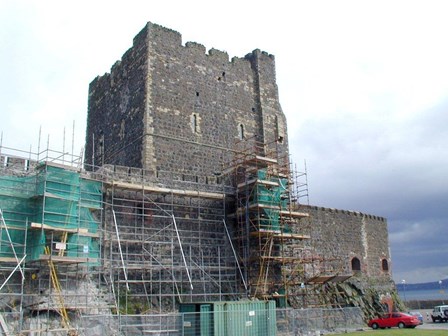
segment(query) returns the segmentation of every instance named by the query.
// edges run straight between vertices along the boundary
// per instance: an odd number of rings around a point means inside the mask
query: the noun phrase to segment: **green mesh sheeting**
[[[26,249],[27,251],[27,260],[35,260],[39,259],[40,255],[41,255],[45,254],[44,249],[46,245],[46,236],[44,231],[42,230],[29,230],[28,233]]]
[[[8,230],[10,238],[13,243],[13,246],[9,241],[8,234],[6,230],[2,230],[0,234],[1,235],[0,250],[0,256],[8,258],[15,258],[14,250],[17,256],[23,256],[24,250],[25,230],[20,230],[9,228]]]
[[[89,234],[90,233],[97,233],[99,224],[98,219],[95,218],[91,211],[87,208],[81,208],[80,211],[80,218],[79,227],[84,229],[88,229]]]
[[[260,228],[266,230],[280,230],[279,217],[279,211],[277,210],[267,209],[263,209],[262,219],[260,219]]]
[[[288,179],[284,178],[270,178],[267,173],[266,169],[261,169],[257,171],[257,179],[278,183],[278,186],[258,184],[257,185],[253,192],[251,200],[251,204],[257,204],[265,206],[261,211],[259,223],[260,225],[260,229],[269,230],[280,230],[280,210],[287,210],[289,207],[289,190]],[[288,227],[287,230],[291,230]]]
[[[31,199],[35,191],[35,183],[36,179],[35,176],[30,177],[4,176],[0,176],[0,208],[2,210],[5,221],[9,224],[7,225],[14,228],[24,228],[28,218],[31,219],[34,213],[34,204]]]
[[[80,177],[78,173],[62,169],[63,168],[48,166],[41,166],[40,169],[37,180],[37,194],[40,195],[48,194],[50,196],[56,196],[68,200],[78,201],[80,198]]]
[[[254,196],[254,202],[260,204],[276,206],[279,206],[281,198],[281,192],[280,188],[276,187],[267,187],[263,185],[258,185],[255,191]]]
[[[29,177],[29,176],[25,177],[7,176],[0,176],[0,200],[8,196],[20,198],[28,198],[34,195],[35,191],[35,185],[36,177],[34,176]]]
[[[258,179],[263,180],[265,180],[267,175],[267,173],[266,169],[261,169],[257,171],[257,175]]]
[[[82,179],[80,182],[80,188],[81,196],[80,203],[81,201],[81,206],[93,209],[101,209],[102,205],[102,185],[100,182]]]
[[[78,227],[79,219],[79,202],[61,199],[46,197],[44,201],[42,198],[41,205],[38,210],[35,218],[35,222],[39,223],[43,223],[57,228],[72,229],[76,229]]]
[[[27,221],[31,221],[34,215],[35,211],[35,207],[34,202],[30,199],[25,199],[21,197],[13,196],[6,196],[0,195],[0,209],[2,209],[4,219],[8,226],[12,228],[25,228]]]
[[[279,185],[280,199],[280,205],[282,210],[287,210],[289,207],[289,201],[290,203],[289,196],[289,192],[288,194],[289,189],[288,180],[284,178],[279,178],[278,181]]]
[[[99,246],[98,241],[90,237],[81,236],[76,234],[71,234],[68,238],[66,250],[68,257],[87,258],[92,259],[97,259],[99,256]]]
[[[22,254],[26,242],[26,252],[28,261],[38,259],[44,252],[45,246],[50,246],[53,239],[53,230],[46,230],[50,227],[60,233],[66,230],[74,230],[81,229],[81,234],[73,233],[68,233],[67,247],[64,256],[94,259],[99,258],[99,247],[98,238],[81,235],[87,230],[89,235],[98,233],[101,216],[95,214],[100,212],[102,208],[102,186],[101,182],[84,179],[77,172],[58,167],[42,164],[37,169],[35,175],[23,177],[9,176],[0,176],[0,208],[3,212],[5,222],[10,232],[11,238],[18,254]],[[12,248],[6,235],[6,231],[1,229],[0,257],[11,257]],[[44,229],[31,229],[31,223],[44,224]],[[27,238],[25,243],[25,233]]]

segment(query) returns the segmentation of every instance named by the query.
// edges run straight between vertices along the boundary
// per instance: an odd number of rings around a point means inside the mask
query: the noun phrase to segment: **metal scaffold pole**
[[[189,271],[188,266],[186,262],[185,256],[181,242],[178,230],[176,221],[174,215],[172,215],[172,217],[176,233],[180,248],[183,260],[187,274],[188,279],[190,283],[190,287],[192,291],[193,289],[192,280]]]
[[[238,269],[246,291],[246,293],[248,289],[247,284],[244,278],[240,265],[238,261],[238,258],[232,242],[225,220],[223,220],[224,225],[226,233],[228,238],[234,255]]]
[[[118,227],[116,219],[115,211],[112,209],[113,216],[115,227],[117,238],[118,246],[120,254],[121,261],[122,263],[122,267],[125,279],[126,285],[127,290],[129,291],[129,286],[128,282],[127,273],[125,265],[122,251],[119,234]]]

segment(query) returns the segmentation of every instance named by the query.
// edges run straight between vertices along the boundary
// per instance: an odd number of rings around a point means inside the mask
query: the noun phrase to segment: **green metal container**
[[[254,336],[265,335],[276,336],[276,309],[275,301],[227,301],[225,302],[187,303],[180,305],[179,310],[183,315],[183,329],[184,335],[217,336]]]

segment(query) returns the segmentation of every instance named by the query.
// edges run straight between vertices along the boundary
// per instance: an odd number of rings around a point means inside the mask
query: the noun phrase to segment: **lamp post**
[[[406,302],[406,282],[403,278],[402,282],[403,286],[404,302]]]
[[[442,280],[439,280],[439,283],[440,291],[439,291],[441,295],[442,299],[442,304],[446,304],[444,303],[443,294],[444,292],[442,288]]]

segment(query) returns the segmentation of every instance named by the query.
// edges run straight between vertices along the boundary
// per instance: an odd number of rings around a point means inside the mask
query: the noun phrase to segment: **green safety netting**
[[[81,197],[80,202],[81,206],[94,209],[102,209],[102,186],[101,182],[94,181],[90,180],[86,180],[82,179],[80,182],[80,187]]]
[[[0,206],[15,249],[23,255],[23,247],[25,243],[25,232],[27,236],[26,242],[27,250],[28,259],[38,259],[44,252],[45,245],[49,245],[51,231],[37,229],[29,229],[32,223],[39,223],[57,229],[62,229],[88,231],[89,234],[98,232],[99,218],[95,218],[94,212],[102,209],[102,186],[101,182],[84,179],[79,173],[59,167],[50,166],[43,164],[37,168],[36,174],[29,176],[0,176]],[[99,248],[97,238],[69,232],[65,256],[73,257],[94,258],[99,258]],[[0,257],[11,257],[12,247],[6,234],[6,229],[1,230]]]
[[[74,234],[69,236],[67,244],[67,256],[70,257],[94,258],[98,258],[99,254],[99,245],[97,240],[90,237],[82,236]]]
[[[261,229],[274,230],[280,230],[280,210],[284,210],[288,209],[289,202],[288,195],[288,180],[284,178],[269,178],[266,169],[261,169],[257,171],[257,178],[261,180],[266,180],[272,182],[276,182],[279,186],[275,186],[258,184],[253,193],[251,203],[254,204],[266,205],[267,207],[262,209],[261,217],[259,222]]]
[[[38,204],[38,210],[35,217],[35,222],[39,223],[43,223],[50,226],[58,228],[71,229],[75,229],[78,227],[79,219],[79,202],[68,200],[47,197],[41,200],[40,204]]]
[[[78,173],[72,171],[68,171],[58,167],[46,166],[41,166],[37,178],[37,189],[36,193],[39,195],[43,195],[45,193],[51,196],[56,196],[68,200],[78,201],[80,197],[80,177]]]
[[[6,176],[0,176],[0,198],[4,198],[10,196],[20,198],[28,198],[34,195],[35,191],[35,184],[36,180],[35,176],[28,177]]]
[[[15,258],[14,252],[15,250],[16,256],[23,256],[24,250],[24,243],[25,237],[24,230],[20,230],[9,228],[7,233],[6,230],[1,230],[0,256],[8,258]],[[10,236],[13,245],[8,241]],[[9,232],[9,237],[7,236]]]
[[[26,249],[27,251],[27,259],[31,260],[35,260],[39,259],[41,255],[45,253],[44,249],[46,245],[46,238],[45,231],[41,230],[29,230],[28,233]]]
[[[279,217],[279,211],[277,210],[267,209],[263,209],[263,213],[261,219],[259,220],[260,226],[261,229],[270,230],[280,230]]]

